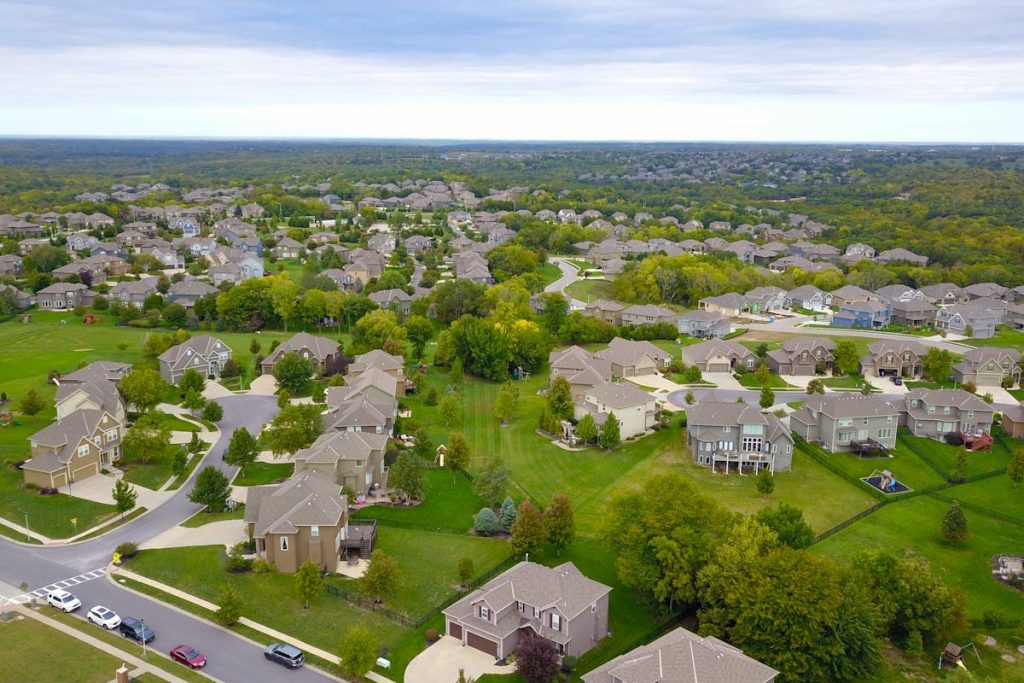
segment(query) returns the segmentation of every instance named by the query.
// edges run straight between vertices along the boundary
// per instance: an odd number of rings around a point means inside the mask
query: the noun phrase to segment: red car
[[[178,645],[170,651],[170,656],[172,660],[176,661],[189,666],[193,669],[199,669],[205,666],[207,661],[204,655],[188,645]]]

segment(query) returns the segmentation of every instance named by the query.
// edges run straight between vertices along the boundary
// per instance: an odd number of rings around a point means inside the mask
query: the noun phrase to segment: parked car
[[[119,627],[119,631],[124,637],[133,639],[140,643],[148,643],[155,639],[155,632],[141,620],[131,617],[124,617]]]
[[[900,386],[904,383],[900,377],[896,375],[892,375],[889,380],[895,385]]]
[[[208,663],[204,655],[190,646],[186,645],[178,645],[170,651],[170,656],[172,660],[177,661],[194,669],[198,669],[203,667]]]
[[[300,650],[290,645],[274,642],[267,646],[264,653],[266,659],[294,669],[302,666],[304,662],[304,655]]]
[[[50,605],[67,613],[73,612],[82,606],[81,601],[74,595],[62,589],[57,589],[50,591],[47,595],[47,601]]]
[[[117,613],[103,606],[98,605],[90,609],[87,615],[87,620],[95,624],[103,627],[109,630],[116,628],[120,625],[122,620]]]

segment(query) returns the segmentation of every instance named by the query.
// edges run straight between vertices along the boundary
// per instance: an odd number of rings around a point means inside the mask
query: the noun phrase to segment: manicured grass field
[[[198,432],[200,429],[198,425],[184,420],[176,416],[158,410],[154,410],[147,414],[147,419],[153,420],[158,426],[165,426],[172,431],[189,432]]]
[[[875,549],[897,551],[914,551],[930,560],[934,571],[943,576],[947,582],[961,589],[967,597],[966,611],[969,618],[980,619],[985,611],[993,611],[1007,618],[1019,618],[1024,612],[1024,595],[993,580],[989,560],[994,554],[1019,551],[1022,534],[1023,529],[970,511],[966,511],[971,537],[961,546],[950,545],[941,540],[939,533],[941,519],[948,507],[947,503],[928,496],[920,496],[886,506],[813,547],[812,551],[833,557],[847,559],[860,549]]]
[[[565,292],[570,296],[584,302],[591,302],[598,299],[614,299],[614,290],[611,282],[603,279],[587,279],[574,282],[566,287]]]
[[[138,457],[126,452],[121,461],[117,462],[116,466],[124,471],[125,480],[152,490],[157,490],[169,479],[173,476],[173,459],[175,452],[184,447],[180,445],[168,444],[163,448],[162,452],[152,455],[148,462],[141,461]]]
[[[48,626],[27,618],[15,621],[0,622],[0,641],[4,641],[3,679],[10,681],[73,681],[85,683],[104,683],[114,679],[114,673],[121,663],[119,659]],[[60,652],[59,656],[40,656],[48,652],[55,653]]]
[[[830,462],[857,479],[870,476],[875,470],[890,470],[896,479],[913,489],[918,489],[936,486],[945,483],[945,479],[932,469],[913,452],[906,447],[898,447],[890,453],[892,457],[886,458],[861,458],[854,454],[845,452],[833,453],[823,452]]]
[[[993,477],[984,479],[953,487],[942,492],[946,495],[1019,520],[1024,526],[1024,486],[1014,484],[1006,474]],[[1024,539],[1024,529],[1020,529],[1020,534]]]
[[[244,516],[244,506],[240,506],[231,511],[211,512],[202,511],[194,515],[180,524],[180,526],[191,528],[197,528],[211,523],[236,519],[242,519]]]
[[[850,375],[822,378],[822,383],[829,388],[836,389],[859,390],[865,384],[864,380],[860,376]]]
[[[561,269],[553,263],[546,262],[540,265],[539,272],[544,286],[556,281],[562,276]]]
[[[754,373],[745,373],[737,376],[739,384],[744,387],[754,389],[761,389],[762,385]],[[787,383],[778,375],[771,373],[769,376],[768,386],[774,389],[792,389],[793,387]]]
[[[379,615],[359,608],[348,601],[325,594],[317,598],[307,611],[296,595],[294,576],[275,572],[264,574],[230,574],[224,570],[224,550],[222,546],[204,546],[199,547],[150,550],[143,551],[126,563],[126,568],[210,601],[215,601],[222,588],[230,586],[237,590],[243,601],[243,614],[257,622],[280,630],[312,644],[332,651],[337,648],[341,635],[355,625],[366,625],[386,643],[396,641],[409,630]]]
[[[997,347],[1024,348],[1024,331],[1020,330],[1015,330],[1006,326],[997,326],[996,333],[993,337],[986,339],[965,339],[963,343],[976,347],[989,346]]]
[[[257,461],[246,466],[244,477],[240,472],[232,483],[237,486],[255,486],[275,483],[289,478],[294,470],[294,463],[269,463]]]
[[[384,522],[393,521],[397,524],[409,523],[428,528],[435,526],[441,530],[468,531],[472,526],[472,517],[485,505],[485,501],[477,496],[469,479],[448,469],[435,468],[426,470],[426,499],[421,503],[413,507],[395,507],[380,505],[367,506],[354,511],[353,518],[360,519],[376,519]]]
[[[401,573],[397,595],[386,603],[387,607],[416,619],[431,611],[447,597],[457,591],[457,566],[461,557],[469,557],[474,561],[474,575],[480,575],[506,559],[511,551],[507,539],[495,539],[464,535],[442,534],[379,526],[376,547],[397,560]],[[340,587],[363,591],[361,581],[338,579]]]
[[[955,473],[955,459],[962,448],[921,437],[914,436],[901,429],[898,442],[898,450],[914,450],[933,463],[949,477]],[[1009,463],[1009,453],[997,439],[990,451],[967,452],[968,464],[966,472],[967,476],[990,472],[1006,468]]]

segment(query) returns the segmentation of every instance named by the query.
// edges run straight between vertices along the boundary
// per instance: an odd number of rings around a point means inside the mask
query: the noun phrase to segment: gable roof
[[[159,356],[159,361],[168,363],[173,367],[180,367],[197,356],[207,360],[213,352],[223,351],[232,351],[224,342],[217,338],[209,335],[200,335],[192,338],[183,343],[172,347]]]
[[[394,370],[403,368],[404,364],[404,359],[400,356],[390,354],[380,349],[374,349],[362,354],[356,355],[352,362],[348,367],[349,372],[355,371],[360,372],[373,368],[378,368],[382,370]]]
[[[299,332],[289,339],[282,343],[266,358],[264,362],[276,362],[286,353],[306,348],[310,350],[317,361],[322,362],[329,356],[338,353],[338,343],[328,338],[314,335],[304,332]]]
[[[628,408],[654,401],[655,399],[647,392],[630,382],[605,382],[592,387],[586,391],[587,399],[592,398],[613,410]]]
[[[65,464],[70,460],[82,439],[90,437],[94,434],[104,417],[110,418],[112,427],[117,424],[116,420],[104,410],[88,409],[81,409],[73,412],[64,418],[54,422],[29,437],[31,443],[55,449],[60,463]]]
[[[641,646],[606,663],[583,676],[584,683],[768,683],[780,672],[744,654],[741,650],[715,637],[701,637],[680,627],[647,645]]]
[[[288,534],[296,533],[299,527],[318,526],[334,526],[342,522],[347,512],[347,497],[340,495],[340,486],[327,476],[315,469],[308,469],[299,473],[280,485],[251,487],[247,494],[245,520],[254,524],[253,537],[264,537],[267,533]]]
[[[646,355],[656,361],[666,362],[671,361],[671,355],[648,341],[644,340],[636,341],[615,337],[609,344],[607,348],[599,351],[594,354],[596,358],[609,361],[613,364],[625,367],[634,365]]]
[[[309,464],[329,464],[334,465],[343,460],[366,460],[373,451],[382,451],[386,447],[388,435],[362,432],[336,431],[330,431],[320,436],[310,447],[302,449],[295,453],[295,461],[300,462],[305,462]]]

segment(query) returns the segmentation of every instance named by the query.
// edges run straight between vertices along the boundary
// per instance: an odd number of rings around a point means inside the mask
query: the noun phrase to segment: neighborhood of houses
[[[575,422],[590,416],[599,427],[614,419],[623,440],[642,438],[658,430],[663,411],[685,409],[684,445],[691,460],[717,474],[791,471],[796,441],[814,442],[830,453],[895,448],[897,430],[937,441],[990,434],[1000,412],[1002,428],[1012,437],[1024,437],[1024,403],[1001,411],[962,387],[1002,387],[1021,383],[1022,354],[1015,349],[990,346],[966,349],[948,377],[958,388],[913,388],[897,396],[836,391],[808,396],[797,409],[776,411],[706,391],[693,405],[674,405],[646,383],[667,376],[676,361],[707,376],[753,373],[763,362],[773,375],[808,378],[833,374],[837,342],[804,327],[761,355],[732,338],[742,321],[771,322],[776,316],[811,315],[828,327],[874,330],[929,327],[942,337],[990,339],[1000,326],[1024,330],[1024,286],[941,284],[919,287],[889,285],[870,291],[848,284],[828,292],[807,284],[789,290],[770,286],[706,297],[689,313],[654,304],[628,305],[602,298],[578,304],[582,314],[623,328],[665,324],[696,343],[680,344],[674,353],[650,341],[616,337],[598,351],[573,345],[549,353],[549,386],[560,377],[569,383]],[[0,255],[0,274],[15,283],[24,270],[22,260],[38,247],[61,242],[73,260],[51,271],[52,283],[33,293],[4,283],[19,308],[64,312],[91,305],[99,298],[142,309],[153,296],[192,309],[203,299],[249,279],[265,277],[268,260],[292,260],[330,252],[344,265],[319,272],[343,292],[359,292],[383,273],[399,244],[413,256],[438,246],[435,237],[417,234],[402,240],[386,230],[369,234],[365,248],[341,245],[338,234],[325,229],[298,241],[284,228],[268,234],[247,221],[265,216],[260,204],[240,204],[245,190],[196,190],[181,197],[202,206],[128,207],[126,224],[99,213],[0,215],[0,236],[18,237],[18,254]],[[295,471],[285,482],[247,488],[244,521],[257,557],[290,574],[309,560],[329,574],[337,572],[352,558],[368,559],[377,541],[376,523],[351,517],[351,499],[363,504],[386,499],[388,442],[396,436],[400,400],[413,390],[404,358],[378,349],[354,357],[345,368],[345,384],[328,388],[321,416],[324,431],[311,445],[290,455]],[[849,244],[844,251],[816,240],[829,227],[791,213],[787,230],[766,224],[680,222],[675,217],[565,210],[531,213],[537,219],[606,229],[606,240],[575,243],[575,250],[610,277],[645,255],[731,252],[741,261],[779,274],[792,267],[811,274],[866,260],[926,266],[928,258],[900,248],[879,251],[866,244]],[[609,587],[584,575],[571,561],[549,568],[526,558],[443,609],[445,634],[499,661],[511,656],[526,635],[549,640],[560,657],[580,657],[609,637]],[[118,466],[129,410],[117,388],[132,366],[101,360],[53,380],[57,385],[55,422],[29,437],[30,457],[20,465],[25,483],[41,489],[62,489]],[[585,683],[718,680],[745,683],[773,681],[779,673],[723,641],[678,628],[583,675]],[[450,210],[445,223],[455,236],[447,241],[446,276],[492,285],[487,253],[515,237],[498,212]],[[482,201],[458,183],[422,182],[374,187],[407,195],[360,199],[355,208],[425,210],[480,207]],[[198,334],[158,355],[159,374],[176,385],[189,369],[215,380],[233,355],[231,347],[214,334]],[[862,376],[921,379],[928,346],[908,335],[872,341],[858,363]],[[310,361],[319,375],[329,374],[342,353],[337,340],[299,331],[260,360],[259,371],[268,376],[288,353]],[[706,230],[737,238],[627,240],[631,228],[654,220],[687,232]],[[428,288],[373,290],[368,299],[403,316]],[[158,267],[140,274],[129,261],[143,254]],[[346,206],[327,186],[322,197],[332,208]],[[121,197],[141,197],[154,188],[126,188]],[[108,242],[95,234],[116,225],[121,229]],[[159,273],[180,275],[161,292]]]

